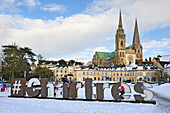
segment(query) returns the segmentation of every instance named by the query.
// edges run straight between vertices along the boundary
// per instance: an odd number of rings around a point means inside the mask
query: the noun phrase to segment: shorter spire
[[[122,29],[123,28],[122,23],[121,13],[121,9],[120,9],[119,22],[118,29]]]
[[[133,39],[133,43],[134,45],[139,44],[140,44],[139,33],[138,31],[137,18],[135,20],[135,26]]]

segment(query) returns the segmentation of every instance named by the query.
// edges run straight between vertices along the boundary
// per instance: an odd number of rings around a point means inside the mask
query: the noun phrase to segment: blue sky
[[[37,54],[41,54],[47,59],[53,60],[57,60],[63,58],[67,60],[72,59],[85,62],[90,61],[95,51],[106,51],[110,52],[115,50],[115,35],[118,24],[118,20],[120,7],[122,11],[123,25],[125,31],[126,37],[126,46],[131,45],[132,43],[134,29],[135,19],[136,17],[138,19],[138,23],[140,38],[143,48],[144,58],[153,57],[159,55],[170,55],[170,20],[169,9],[170,0],[0,0],[0,44],[11,44],[15,42],[20,46],[27,46],[33,49]]]

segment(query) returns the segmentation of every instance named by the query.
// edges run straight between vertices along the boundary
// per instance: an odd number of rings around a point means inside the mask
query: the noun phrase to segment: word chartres
[[[45,98],[48,97],[55,97],[55,88],[53,84],[49,83],[48,84],[48,79],[44,78],[41,79],[41,83],[39,80],[40,79],[34,78],[30,79],[26,88],[26,82],[25,78],[16,78],[11,80],[11,96],[18,96],[23,97],[26,95],[26,91],[29,97],[38,97],[41,93],[41,97]],[[87,100],[91,100],[92,99],[93,91],[93,87],[96,87],[96,99],[99,100],[103,100],[104,98],[104,89],[106,88],[110,88],[110,85],[108,84],[100,83],[96,83],[95,86],[92,82],[92,79],[88,78],[86,79],[85,80],[85,96]],[[135,100],[138,101],[148,101],[152,100],[153,96],[153,93],[145,88],[152,88],[152,85],[142,82],[138,82],[138,83],[134,85],[134,89],[137,93],[141,93],[141,94],[134,94]],[[83,88],[83,85],[80,83],[76,83],[74,82],[70,84],[70,88],[66,83],[63,83],[62,89],[63,87],[63,98],[67,99],[69,98],[74,99],[78,98],[77,97],[78,88]],[[111,90],[111,94],[115,100],[120,100],[120,95],[119,97],[120,90],[119,92],[119,87],[124,86],[125,90],[125,95],[123,95],[123,97],[125,100],[129,99],[131,95],[127,95],[127,93],[131,93],[131,91],[130,86],[125,83],[114,83],[112,86]],[[37,88],[34,86],[38,86],[42,88]],[[142,93],[143,94],[145,95],[145,97],[141,96]]]

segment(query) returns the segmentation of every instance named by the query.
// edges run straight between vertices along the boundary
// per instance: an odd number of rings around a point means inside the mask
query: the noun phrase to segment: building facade
[[[94,55],[93,56],[92,62],[94,66],[110,66],[114,64],[120,66],[127,65],[136,61],[142,61],[143,59],[143,48],[140,42],[138,27],[137,20],[136,18],[135,25],[133,38],[133,42],[131,46],[126,47],[126,39],[123,27],[122,20],[121,11],[119,17],[119,22],[118,27],[115,38],[115,51],[113,52],[102,52],[96,51]]]

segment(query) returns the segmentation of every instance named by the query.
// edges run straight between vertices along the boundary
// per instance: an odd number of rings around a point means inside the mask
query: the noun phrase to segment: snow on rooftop
[[[134,63],[131,63],[131,64],[127,66],[132,67],[137,67],[139,66]]]
[[[161,57],[160,56],[160,61],[170,61],[170,55],[165,55]]]
[[[168,68],[170,67],[170,63],[165,67]]]
[[[137,70],[143,70],[143,66],[138,66]]]
[[[57,67],[53,67],[49,68],[49,70],[55,70],[56,68]]]

